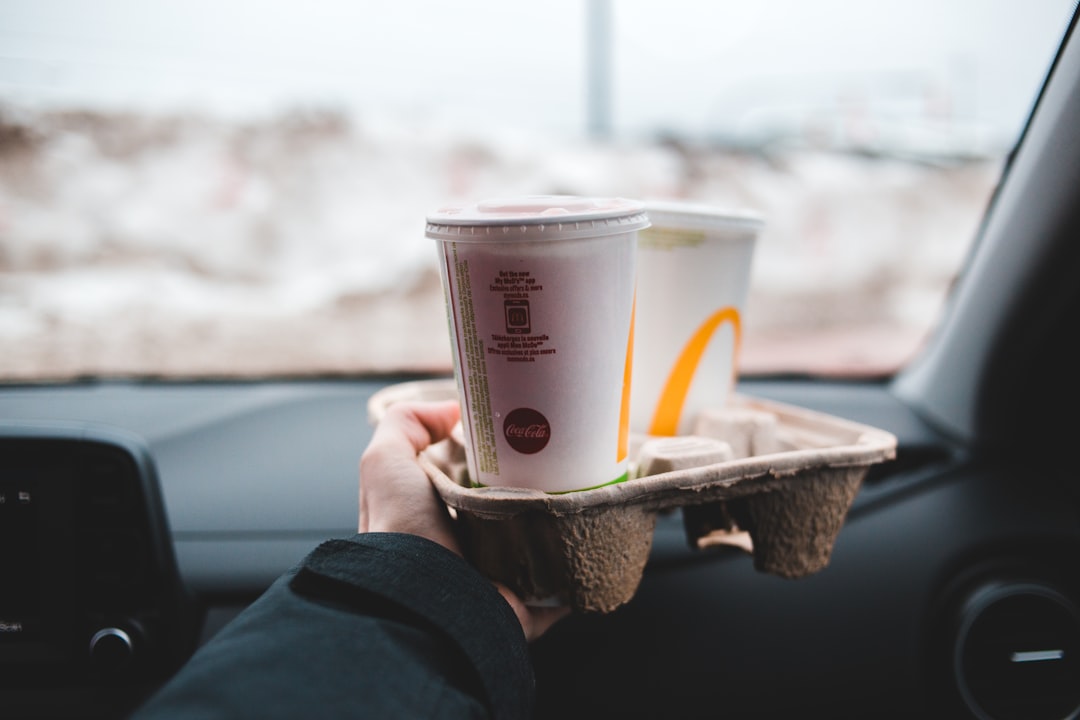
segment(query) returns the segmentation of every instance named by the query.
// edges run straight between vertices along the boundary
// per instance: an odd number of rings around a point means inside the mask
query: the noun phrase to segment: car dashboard
[[[975,455],[937,433],[891,393],[886,383],[765,379],[742,381],[740,393],[806,407],[885,429],[898,437],[897,459],[871,468],[824,571],[793,581],[756,572],[747,553],[731,547],[691,548],[678,510],[659,516],[646,571],[634,599],[611,613],[576,615],[561,622],[533,646],[541,718],[587,711],[625,716],[768,716],[809,709],[845,716],[942,712],[949,717],[989,672],[997,686],[1022,680],[1040,691],[1029,702],[1045,702],[1057,691],[1053,676],[1009,680],[1017,667],[971,669],[956,658],[980,613],[997,598],[1033,603],[1033,617],[1063,616],[1058,626],[1009,628],[985,642],[1011,642],[1018,633],[1040,636],[1025,652],[1062,652],[1059,662],[1042,662],[1044,671],[1075,672],[1080,620],[1075,620],[1080,576],[1071,560],[1080,541],[1077,500],[1062,469]],[[122,381],[9,387],[0,390],[0,482],[5,578],[0,615],[0,675],[5,705],[16,717],[79,716],[122,717],[164,681],[203,643],[322,540],[356,532],[359,458],[372,433],[366,406],[372,394],[403,377],[349,380],[183,383]]]

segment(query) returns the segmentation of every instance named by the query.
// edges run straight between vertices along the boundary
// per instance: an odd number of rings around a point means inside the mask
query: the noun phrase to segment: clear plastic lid
[[[764,219],[760,214],[747,210],[736,210],[703,203],[672,201],[646,201],[645,206],[649,219],[654,226],[659,226],[691,230],[760,230],[764,225]]]
[[[489,199],[470,205],[441,208],[427,217],[426,235],[431,238],[460,241],[513,241],[562,240],[604,236],[630,232],[648,227],[650,223],[642,202],[623,198],[604,198],[558,195],[538,195]]]

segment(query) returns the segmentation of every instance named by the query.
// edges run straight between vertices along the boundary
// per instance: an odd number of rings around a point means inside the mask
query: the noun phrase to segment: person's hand
[[[417,460],[417,454],[430,445],[447,437],[459,418],[459,406],[455,401],[436,403],[396,403],[390,406],[376,427],[372,440],[362,456],[360,464],[359,532],[394,532],[414,534],[427,538],[461,555],[461,549],[445,506]]]
[[[390,406],[376,427],[372,440],[362,456],[360,466],[359,532],[393,532],[414,534],[431,540],[462,556],[462,551],[446,506],[417,461],[418,454],[431,444],[445,439],[459,419],[460,408],[456,400],[436,403],[396,403]],[[559,619],[570,613],[568,608],[531,608],[501,583],[493,583],[516,613],[528,640],[537,638]]]

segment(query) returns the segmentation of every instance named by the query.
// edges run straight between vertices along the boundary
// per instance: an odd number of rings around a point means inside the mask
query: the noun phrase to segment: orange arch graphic
[[[702,357],[713,335],[724,322],[731,322],[734,333],[734,342],[731,369],[731,377],[733,381],[736,373],[736,363],[741,343],[741,320],[738,310],[733,307],[725,307],[712,315],[699,326],[681,352],[665,384],[651,422],[649,433],[653,435],[676,435],[681,414],[692,381]]]
[[[630,399],[633,349],[634,345],[634,329],[636,313],[636,288],[634,297],[631,314],[624,368],[624,374],[621,400],[619,434],[618,438],[617,463],[621,463],[628,455],[630,412]]]

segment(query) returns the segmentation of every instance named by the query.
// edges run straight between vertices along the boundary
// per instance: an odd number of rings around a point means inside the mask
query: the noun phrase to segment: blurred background
[[[756,249],[740,368],[744,374],[886,375],[911,357],[934,324],[1053,59],[1075,0],[913,0],[899,5],[837,0],[750,2],[583,0],[527,2],[403,0],[376,5],[339,0],[208,2],[1,0],[0,19],[0,379],[11,382],[126,376],[180,378],[298,376],[450,370],[451,359],[433,244],[423,235],[424,215],[442,205],[510,194],[570,194],[685,199],[763,214],[767,224]]]

